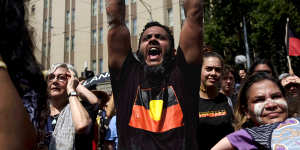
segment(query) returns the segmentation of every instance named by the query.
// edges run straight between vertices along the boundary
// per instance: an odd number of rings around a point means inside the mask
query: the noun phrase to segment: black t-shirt
[[[166,81],[166,86],[155,92],[149,82],[145,77],[144,72],[143,65],[130,53],[127,57],[120,72],[110,69],[112,82],[112,86],[115,102],[117,118],[117,125],[119,140],[118,148],[122,150],[193,150],[198,149],[197,137],[198,107],[198,95],[200,79],[200,65],[189,65],[185,62],[183,54],[179,47],[175,62],[168,79]]]
[[[92,141],[94,137],[94,127],[93,127],[95,123],[97,114],[97,108],[99,108],[95,105],[90,104],[90,103],[85,100],[82,100],[81,102],[84,107],[87,111],[89,115],[92,120],[92,126],[89,133],[85,134],[75,134],[75,149],[78,150],[92,150]],[[59,114],[58,114],[54,116],[49,116],[48,119],[46,129],[46,138],[47,144],[50,144],[51,137],[56,125]]]
[[[208,150],[212,148],[216,143],[228,134],[234,131],[234,129],[232,125],[233,117],[233,113],[231,108],[228,103],[228,100],[225,95],[219,93],[219,95],[213,99],[206,99],[200,98],[199,101],[199,146],[201,150]]]

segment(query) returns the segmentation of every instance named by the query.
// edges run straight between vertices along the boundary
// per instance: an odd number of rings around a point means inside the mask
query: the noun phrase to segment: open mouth
[[[161,50],[157,48],[150,48],[149,52],[148,50],[148,55],[150,58],[150,60],[155,60],[159,59],[161,54]]]

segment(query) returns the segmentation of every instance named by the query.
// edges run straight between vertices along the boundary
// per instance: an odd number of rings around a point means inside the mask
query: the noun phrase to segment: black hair
[[[172,32],[169,28],[169,27],[163,25],[158,22],[154,21],[155,22],[149,22],[145,25],[143,30],[140,35],[138,46],[138,49],[140,49],[141,40],[144,33],[148,28],[155,26],[161,27],[162,28],[167,32],[170,44],[170,49],[173,50],[175,46],[174,45],[174,38]]]
[[[249,69],[249,75],[252,75],[253,74],[255,69],[258,65],[263,64],[267,65],[271,70],[272,76],[276,78],[278,77],[276,76],[278,76],[273,64],[272,63],[270,60],[264,59],[257,59],[251,66]]]
[[[220,77],[223,78],[229,75],[230,72],[233,76],[234,78],[235,83],[237,78],[237,77],[236,73],[233,68],[234,67],[232,67],[229,65],[224,65],[223,72],[222,76]]]
[[[202,57],[203,57],[201,64],[203,64],[204,58],[213,57],[215,57],[219,59],[221,63],[222,69],[224,68],[224,60],[222,56],[216,52],[214,51],[206,51],[204,52]]]
[[[47,104],[47,85],[45,81],[39,64],[35,58],[33,54],[34,47],[30,32],[28,28],[27,22],[25,20],[25,5],[23,0],[0,0],[0,54],[7,66],[7,70],[21,98],[27,93],[30,88],[37,92],[37,120],[38,124],[36,127],[38,132],[39,138],[43,132],[47,119],[49,112],[49,108]]]

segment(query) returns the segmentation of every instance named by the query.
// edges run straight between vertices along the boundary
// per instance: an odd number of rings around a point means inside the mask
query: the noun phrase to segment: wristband
[[[71,91],[68,95],[68,97],[74,96],[78,96],[77,92],[75,91]]]

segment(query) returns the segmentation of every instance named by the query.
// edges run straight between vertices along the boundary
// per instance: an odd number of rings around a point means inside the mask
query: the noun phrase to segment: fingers
[[[294,75],[292,76],[291,76],[284,78],[281,82],[282,86],[285,86],[291,83],[296,83],[300,84],[300,78]]]

